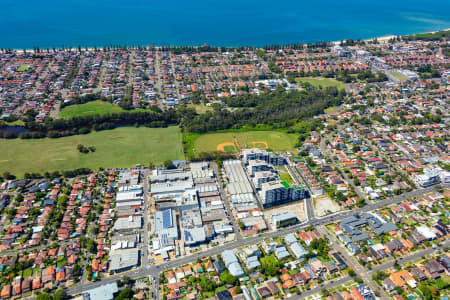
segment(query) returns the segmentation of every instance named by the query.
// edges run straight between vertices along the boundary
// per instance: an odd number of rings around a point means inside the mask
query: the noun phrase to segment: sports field
[[[129,167],[139,163],[147,166],[151,162],[158,164],[168,160],[184,159],[180,129],[176,127],[162,128],[145,128],[123,127],[118,129],[90,133],[86,135],[81,135],[52,139],[47,138],[43,139],[29,140],[15,139],[11,140],[3,139],[0,144],[0,174],[7,171],[20,176],[27,172],[40,172],[60,170],[70,170],[85,167],[93,169],[112,167]],[[86,154],[80,153],[77,149],[78,143],[87,147],[95,145],[96,151]]]
[[[297,78],[296,80],[299,85],[303,83],[308,83],[315,87],[317,87],[322,86],[323,88],[330,87],[336,87],[339,89],[343,89],[345,84],[341,82],[331,78],[319,77],[305,77],[303,78]]]
[[[97,114],[119,113],[125,111],[120,107],[105,101],[97,100],[98,101],[89,102],[82,104],[73,105],[64,107],[59,113],[59,117],[67,119],[77,116],[83,116]]]
[[[29,69],[29,65],[22,65],[18,67],[17,70],[19,72],[23,72],[28,70]]]
[[[398,79],[398,80],[402,81],[406,81],[408,78],[402,74],[397,72],[391,72],[391,75]]]
[[[288,134],[283,132],[273,131],[249,131],[247,132],[242,132],[234,133],[234,132],[206,134],[202,135],[195,140],[194,145],[195,151],[196,153],[218,151],[231,152],[235,152],[239,151],[239,148],[257,148],[266,149],[268,148],[275,151],[295,151],[295,145],[298,137],[294,134]]]

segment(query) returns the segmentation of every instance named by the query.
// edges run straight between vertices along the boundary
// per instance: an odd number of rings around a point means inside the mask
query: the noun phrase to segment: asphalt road
[[[143,175],[144,187],[143,185],[144,195],[144,207],[143,218],[144,222],[143,227],[143,235],[141,239],[143,246],[142,251],[144,251],[142,258],[142,265],[146,266],[147,264],[148,266],[148,257],[149,235],[149,231],[148,233],[149,225],[149,211],[148,209],[150,204],[149,195],[149,189],[148,185],[149,177],[150,170],[146,169],[142,171]]]
[[[320,148],[322,153],[326,156],[332,161],[333,161],[335,166],[339,169],[347,183],[351,185],[360,199],[362,199],[367,200],[367,199],[366,195],[362,193],[359,187],[354,184],[353,179],[352,181],[344,171],[341,165],[341,162],[334,160],[334,156],[329,153],[327,148],[325,144],[325,140],[329,138],[329,136],[325,136],[327,137],[322,138],[320,142]]]
[[[136,278],[149,275],[159,277],[160,272],[185,264],[190,263],[200,258],[204,257],[213,256],[221,253],[225,250],[233,249],[252,244],[262,241],[263,239],[276,237],[302,230],[311,225],[317,226],[339,221],[357,213],[363,213],[391,204],[400,202],[413,197],[417,197],[435,191],[435,187],[427,187],[429,188],[418,189],[411,192],[375,203],[367,205],[362,208],[342,212],[320,218],[315,217],[307,222],[288,227],[287,228],[262,234],[230,243],[188,256],[172,260],[156,266],[144,266],[134,271],[125,272],[118,275],[105,278],[100,281],[73,287],[68,289],[68,294],[75,295],[107,283],[110,283],[127,276],[131,278]],[[450,184],[441,184],[445,188],[450,188]],[[402,259],[402,263],[408,260]],[[431,249],[430,253],[436,249]]]
[[[312,195],[311,188],[310,190],[308,183],[304,180],[299,178],[302,176],[297,172],[295,164],[290,161],[292,160],[289,160],[289,164],[287,165],[287,169],[289,173],[297,185],[301,185],[304,183],[308,188],[311,195]],[[314,217],[314,213],[311,196],[308,198],[304,199],[305,203],[306,220],[309,221],[313,219]]]
[[[353,279],[352,277],[346,276],[335,281],[325,284],[321,286],[291,297],[285,298],[291,300],[296,300],[303,299],[309,296],[319,293],[324,289],[329,289],[334,288],[343,284]],[[400,265],[402,265],[415,260],[425,255],[428,255],[445,247],[450,245],[450,241],[448,241],[441,246],[437,249],[433,248],[429,248],[418,252],[404,258],[398,261]],[[369,271],[368,273],[371,274],[377,271],[385,270],[393,267],[394,262],[392,261],[376,267]]]
[[[334,235],[329,234],[324,227],[320,227],[319,230],[322,234],[329,237],[329,240],[333,240],[332,248],[341,254],[346,262],[356,273],[360,277],[367,283],[369,287],[373,292],[379,290],[379,287],[369,278],[367,270],[361,265],[357,262],[355,258],[348,253],[339,242]],[[380,291],[381,297],[383,299],[390,299],[384,292]]]

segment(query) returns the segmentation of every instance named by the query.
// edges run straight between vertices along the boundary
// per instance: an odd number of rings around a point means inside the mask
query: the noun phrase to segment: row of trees
[[[345,92],[332,87],[321,89],[310,88],[300,91],[284,91],[280,86],[276,91],[259,95],[245,95],[223,99],[229,107],[236,108],[232,111],[226,108],[215,106],[214,110],[203,114],[197,114],[195,109],[182,106],[175,110],[168,110],[162,111],[158,108],[148,111],[135,111],[96,115],[80,116],[67,119],[47,119],[42,123],[31,121],[25,123],[25,128],[29,131],[20,134],[21,139],[46,137],[55,138],[65,136],[89,133],[92,129],[97,130],[111,129],[120,126],[134,125],[138,126],[143,125],[150,127],[165,127],[171,125],[180,125],[185,132],[202,133],[210,131],[233,129],[237,129],[247,126],[253,127],[259,124],[265,124],[270,127],[281,124],[281,128],[287,128],[300,119],[310,118],[317,114],[322,113],[325,108],[338,105],[342,102]],[[0,137],[15,138],[15,134],[5,133]],[[85,98],[79,101],[90,101]]]
[[[238,129],[245,126],[254,127],[259,124],[266,124],[270,126],[275,126],[275,124],[285,124],[281,127],[288,128],[297,121],[301,119],[311,118],[316,115],[322,113],[325,108],[338,105],[342,102],[345,92],[334,87],[329,87],[325,89],[318,89],[312,88],[300,91],[284,91],[280,88],[274,92],[258,95],[245,95],[224,99],[224,101],[229,107],[236,108],[232,111],[225,109],[217,109],[198,116],[194,111],[186,110],[182,112],[182,116],[181,125],[185,131],[197,133],[204,133],[210,131],[233,129]]]
[[[82,96],[78,96],[74,97],[71,101],[67,102],[62,101],[61,104],[61,109],[68,106],[73,105],[83,104],[89,102],[98,100],[107,101],[111,102],[109,98],[103,97],[101,97],[99,93],[94,93],[96,94],[89,94]]]
[[[52,138],[90,133],[92,129],[97,131],[113,129],[119,126],[126,126],[133,125],[138,126],[143,125],[154,128],[165,127],[172,125],[177,125],[179,122],[179,115],[173,110],[163,111],[128,112],[114,113],[103,115],[96,115],[80,116],[69,119],[46,119],[44,123],[39,123],[34,121],[26,122],[24,127],[29,131],[20,133],[19,136],[11,132],[0,132],[0,138],[14,139],[18,137],[22,139],[35,139],[47,137]]]

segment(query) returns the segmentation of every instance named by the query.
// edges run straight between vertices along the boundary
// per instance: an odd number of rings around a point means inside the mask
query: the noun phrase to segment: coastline
[[[410,34],[396,35],[392,34],[375,37],[365,39],[361,39],[367,43],[376,39],[381,43],[387,43],[390,39],[398,37],[418,34],[437,33],[437,32],[450,31],[450,28],[446,28],[438,30],[408,33]],[[34,51],[34,48],[2,48],[5,49],[9,49],[21,54],[24,50],[27,51]],[[81,46],[82,51],[86,50],[91,51],[95,49],[102,49],[105,45],[100,46],[85,47]],[[131,49],[135,49],[138,47],[148,47],[152,45],[150,44],[148,45],[129,46],[123,45],[119,45],[119,47],[124,46]],[[49,49],[63,50],[63,47],[50,47],[52,48],[45,47],[41,47],[37,46],[43,51]],[[64,48],[67,51],[78,51],[78,46],[68,46]],[[164,47],[188,47],[185,45],[181,45],[165,46],[159,45],[161,46],[153,46],[157,49],[160,49]],[[341,40],[329,41],[331,44],[338,45],[347,39]],[[237,48],[242,46],[211,46],[214,47]],[[300,43],[307,43],[305,42],[293,42],[289,44],[280,44],[281,47],[287,46],[291,44]],[[196,45],[194,46],[188,46],[191,47],[202,47],[202,45]],[[259,47],[253,46],[256,48],[263,48],[263,46]],[[249,47],[252,45],[243,46],[244,47]]]
[[[427,31],[419,33],[413,33],[405,35],[387,35],[365,39],[362,41],[369,42],[373,41],[376,39],[379,41],[377,42],[386,43],[391,39],[394,38],[401,36],[406,36],[418,34],[428,34],[426,33],[433,34],[439,32],[450,31],[450,28],[446,28],[444,29],[432,31]],[[332,43],[337,44],[338,44],[343,41],[345,41],[346,40],[343,40],[339,41],[335,41]]]

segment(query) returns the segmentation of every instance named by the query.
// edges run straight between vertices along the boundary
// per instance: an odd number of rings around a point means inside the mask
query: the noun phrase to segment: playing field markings
[[[253,147],[257,148],[261,148],[268,149],[269,147],[268,148],[268,143],[265,141],[254,141],[252,142],[253,146]]]
[[[235,143],[237,146],[239,151],[241,151],[241,147],[237,138],[235,137],[237,136],[233,136]]]
[[[224,152],[228,152],[230,151],[226,150],[226,146],[227,148],[229,147],[233,147],[234,150],[233,151],[236,149],[235,146],[235,144],[231,142],[226,142],[224,143],[220,143],[222,144],[217,145],[217,151]]]

